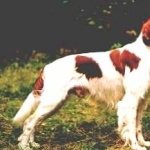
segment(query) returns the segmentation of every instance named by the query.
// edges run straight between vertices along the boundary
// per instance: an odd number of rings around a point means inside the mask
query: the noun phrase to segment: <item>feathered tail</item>
[[[35,110],[38,105],[39,101],[33,94],[34,93],[30,93],[26,99],[17,113],[13,119],[13,124],[19,126],[21,126],[25,120],[26,119],[28,118],[31,113]]]

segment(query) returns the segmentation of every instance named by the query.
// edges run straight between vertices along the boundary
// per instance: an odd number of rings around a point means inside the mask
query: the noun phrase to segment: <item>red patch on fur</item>
[[[44,86],[42,75],[43,77],[43,70],[40,75],[36,80],[34,85],[33,92],[35,95],[40,95],[41,93],[42,88],[43,90],[43,84]]]
[[[80,86],[75,86],[77,87],[72,87],[74,88],[70,89],[68,93],[70,93],[68,94],[72,93],[76,95],[80,98],[81,98],[88,94],[89,93],[90,93],[88,89],[86,87]]]
[[[88,79],[98,77],[100,77],[98,78],[102,77],[102,72],[100,68],[99,67],[98,63],[94,60],[91,58],[86,56],[82,56],[78,55],[75,59],[76,63],[75,67],[77,68],[76,70],[77,72],[85,74],[86,78]]]
[[[147,21],[147,22],[144,23],[142,29],[143,39],[143,41],[146,45],[150,45],[150,17]]]
[[[110,58],[113,63],[113,64],[118,72],[120,72],[123,76],[125,72],[125,66],[128,66],[130,69],[131,72],[133,69],[137,69],[139,64],[139,62],[141,59],[133,53],[132,53],[127,50],[124,50],[121,54],[119,50],[113,50],[110,54]]]

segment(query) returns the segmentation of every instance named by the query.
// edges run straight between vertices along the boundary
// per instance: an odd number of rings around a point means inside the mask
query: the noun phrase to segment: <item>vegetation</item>
[[[128,150],[131,148],[124,146],[123,148],[123,143],[117,133],[117,118],[115,110],[108,109],[105,104],[86,98],[80,99],[72,94],[67,104],[55,115],[47,120],[41,125],[36,133],[36,141],[40,143],[42,150]],[[43,54],[42,57],[38,58],[30,59],[30,61],[22,65],[17,62],[15,62],[8,66],[0,70],[0,83],[1,87],[0,92],[1,95],[0,100],[0,112],[1,110],[0,119],[0,141],[1,149],[6,150],[12,150],[17,149],[17,138],[23,129],[14,127],[11,122],[12,119],[27,95],[32,89],[34,82],[40,71],[43,67],[47,61],[43,61]],[[150,113],[147,111],[145,116],[143,120],[144,124],[144,129],[145,137],[150,140],[149,135],[150,131],[149,129],[150,125],[149,121]]]

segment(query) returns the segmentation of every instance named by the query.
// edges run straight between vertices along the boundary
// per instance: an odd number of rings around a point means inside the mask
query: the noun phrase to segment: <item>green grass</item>
[[[59,112],[50,118],[49,118],[40,126],[36,132],[36,141],[40,143],[41,149],[46,150],[130,150],[130,147],[123,147],[123,143],[119,137],[117,133],[117,118],[115,110],[106,109],[106,105],[102,103],[97,102],[87,98],[81,99],[73,95],[71,95],[69,100],[63,108],[59,110]],[[45,64],[40,61],[38,63],[33,60],[21,66],[17,63],[13,63],[0,71],[1,76],[0,77],[0,95],[1,93],[0,102],[0,145],[2,150],[17,150],[17,139],[22,130],[21,128],[12,127],[11,120],[23,102],[28,93],[32,90],[32,86],[41,69],[42,69]],[[149,120],[150,116],[150,113],[146,110],[145,116],[143,120],[145,137],[149,140],[150,126]],[[149,111],[149,105],[148,108]]]

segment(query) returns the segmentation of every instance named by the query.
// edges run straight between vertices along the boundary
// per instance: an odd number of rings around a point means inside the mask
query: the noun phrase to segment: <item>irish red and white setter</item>
[[[104,101],[109,104],[110,103],[116,105],[118,118],[118,130],[124,142],[130,146],[134,150],[146,150],[146,148],[150,146],[150,141],[145,141],[142,132],[142,127],[141,123],[143,111],[145,110],[148,97],[148,92],[150,84],[150,18],[143,25],[140,33],[137,39],[132,43],[130,43],[120,48],[104,52],[95,52],[71,55],[58,59],[47,65],[45,67],[36,81],[32,91],[27,98],[13,120],[15,124],[23,125],[23,132],[19,138],[19,147],[24,150],[30,150],[34,147],[39,147],[40,145],[34,142],[34,136],[35,128],[43,122],[47,118],[54,114],[65,102],[69,93],[74,93],[81,97],[88,93],[94,96],[91,97]]]

